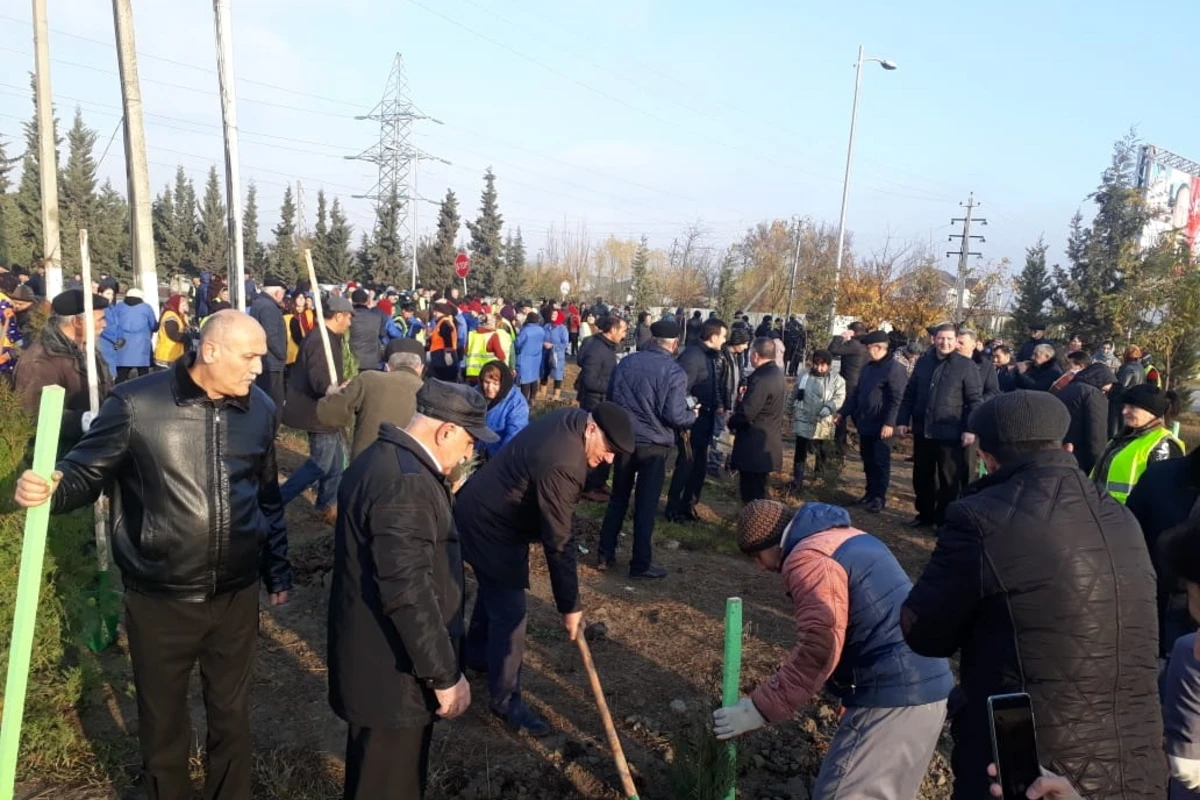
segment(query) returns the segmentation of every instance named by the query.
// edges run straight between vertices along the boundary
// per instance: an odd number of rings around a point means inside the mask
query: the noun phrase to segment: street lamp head
[[[884,70],[893,71],[897,69],[898,67],[896,63],[887,59],[879,61],[880,65]]]

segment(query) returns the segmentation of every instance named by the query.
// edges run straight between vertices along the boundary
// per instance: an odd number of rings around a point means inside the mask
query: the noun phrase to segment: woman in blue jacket
[[[97,338],[97,347],[104,360],[110,374],[110,379],[115,379],[117,370],[116,361],[118,350],[124,346],[119,318],[119,310],[115,301],[115,289],[106,287],[99,293],[109,301],[109,305],[105,310],[105,328]]]
[[[488,401],[486,420],[487,427],[500,437],[497,442],[488,444],[478,443],[477,448],[489,458],[494,456],[514,437],[529,424],[529,406],[523,393],[515,386],[513,373],[503,361],[493,360],[481,367],[479,389]]]
[[[558,400],[561,396],[561,388],[564,377],[566,354],[569,341],[569,333],[565,324],[565,316],[561,310],[552,310],[550,320],[544,325],[546,333],[540,383],[542,387],[546,386],[549,379],[554,378],[554,392],[553,399]]]
[[[525,397],[530,403],[536,397],[543,358],[543,348],[546,337],[546,330],[542,327],[540,318],[536,312],[531,312],[527,316],[516,342],[518,382]]]
[[[117,369],[116,383],[120,383],[131,378],[135,369],[139,377],[148,374],[153,363],[152,337],[158,326],[158,320],[153,310],[144,301],[142,291],[135,287],[128,290],[123,302],[117,306],[117,318],[122,337],[125,341],[124,347],[118,349],[115,355],[115,365]]]

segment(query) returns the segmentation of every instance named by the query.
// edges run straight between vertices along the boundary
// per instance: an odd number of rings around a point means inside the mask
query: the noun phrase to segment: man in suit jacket
[[[782,431],[786,393],[786,382],[783,372],[776,364],[776,348],[782,345],[771,338],[759,337],[753,342],[750,349],[750,362],[754,370],[748,378],[745,393],[729,423],[729,428],[736,436],[731,458],[732,467],[739,472],[739,492],[743,503],[766,498],[767,475],[782,468]]]

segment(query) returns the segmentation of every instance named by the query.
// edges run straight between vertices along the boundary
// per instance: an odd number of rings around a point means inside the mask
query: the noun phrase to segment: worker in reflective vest
[[[480,321],[476,329],[468,334],[465,364],[465,374],[469,383],[476,383],[483,365],[496,359],[507,364],[512,350],[512,338],[506,331],[496,329],[494,318],[491,314],[485,314],[480,317]]]
[[[1166,419],[1178,413],[1178,399],[1174,392],[1165,392],[1157,386],[1145,383],[1127,389],[1121,396],[1124,427],[1108,445],[1093,470],[1091,477],[1096,484],[1123,504],[1149,463],[1182,456],[1185,452],[1184,444],[1165,427]]]

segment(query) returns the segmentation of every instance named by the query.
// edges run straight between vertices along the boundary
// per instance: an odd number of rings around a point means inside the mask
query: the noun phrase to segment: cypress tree
[[[217,275],[226,275],[229,267],[228,230],[225,205],[223,201],[221,183],[214,165],[208,174],[200,215],[199,238],[199,249],[196,261],[199,269],[210,271]]]
[[[9,265],[12,257],[9,251],[9,241],[15,238],[13,230],[15,219],[15,207],[13,203],[13,198],[8,194],[11,187],[11,171],[17,160],[9,157],[7,151],[3,137],[0,137],[0,265]]]
[[[177,232],[177,215],[175,211],[173,195],[169,185],[152,203],[152,224],[154,236],[157,265],[169,274],[179,274],[187,271],[184,265],[185,247]]]
[[[422,253],[419,249],[418,267],[419,271],[419,282],[426,287],[442,289],[454,279],[454,262],[457,255],[457,247],[456,242],[461,223],[456,195],[453,191],[448,189],[439,209],[437,231],[431,247],[425,250],[421,259]]]
[[[29,265],[40,264],[43,260],[43,237],[41,221],[41,191],[39,171],[38,126],[36,116],[25,124],[26,152],[22,162],[22,173],[14,203],[16,219],[10,230],[15,229],[15,240],[8,243],[13,260]],[[58,145],[62,143],[57,134],[57,117],[53,122],[55,130],[55,158],[58,163]]]
[[[647,238],[643,236],[640,241],[631,263],[631,288],[633,311],[638,312],[648,310],[651,297],[651,291],[649,269],[649,251]]]
[[[181,245],[180,268],[183,272],[194,275],[199,274],[195,260],[199,250],[199,237],[197,219],[197,204],[194,186],[182,167],[178,165],[173,190],[174,232]]]
[[[319,280],[323,280],[325,276],[329,274],[328,261],[329,214],[326,200],[323,190],[319,190],[317,197],[317,217],[313,233],[312,252],[314,268]]]
[[[475,222],[466,222],[471,235],[470,243],[473,292],[479,294],[491,294],[494,290],[497,277],[504,265],[501,232],[503,221],[498,209],[497,196],[494,174],[490,168],[485,173],[485,185],[481,198],[480,212]]]
[[[326,264],[329,281],[342,282],[353,279],[355,272],[355,263],[351,250],[352,230],[340,206],[339,200],[335,196],[330,211],[330,222],[325,244]]]
[[[78,231],[82,228],[89,228],[89,240],[95,236],[95,220],[97,167],[92,152],[98,134],[84,125],[81,112],[77,107],[72,126],[66,135],[67,147],[67,159],[58,176],[60,219],[60,234],[62,245],[62,265],[65,273],[77,273],[81,267],[78,238]],[[108,272],[111,266],[92,255],[94,274]]]
[[[129,235],[129,209],[124,196],[113,187],[111,181],[106,180],[99,192],[93,205],[93,216],[89,230],[89,248],[94,273],[107,272],[117,280],[122,287],[129,285],[132,277],[132,247]]]
[[[298,274],[295,241],[295,223],[296,209],[290,184],[285,190],[280,210],[280,223],[271,230],[275,238],[268,260],[271,271],[284,281],[291,283],[295,281]]]
[[[1014,339],[1022,338],[1032,322],[1045,322],[1046,305],[1053,299],[1054,289],[1046,261],[1047,246],[1043,238],[1039,238],[1038,242],[1026,250],[1025,264],[1016,281],[1017,297],[1010,324],[1010,331]]]
[[[265,277],[266,267],[266,260],[265,249],[259,237],[259,230],[257,196],[257,187],[251,180],[248,186],[246,202],[243,211],[243,258],[247,275],[260,279]]]
[[[730,325],[733,316],[736,311],[737,297],[737,287],[735,275],[735,269],[738,258],[732,247],[723,260],[718,275],[715,302],[718,318]],[[646,241],[644,237],[637,253],[642,254]],[[643,310],[640,305],[637,310]]]
[[[504,269],[495,284],[494,292],[507,299],[516,300],[524,294],[525,288],[525,276],[526,252],[520,227],[515,235],[509,234],[504,245]]]
[[[394,195],[378,205],[376,211],[376,225],[370,246],[371,260],[369,275],[369,281],[382,285],[402,285],[407,272],[405,258],[400,246],[399,225],[400,206],[398,196]]]

